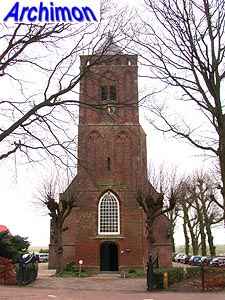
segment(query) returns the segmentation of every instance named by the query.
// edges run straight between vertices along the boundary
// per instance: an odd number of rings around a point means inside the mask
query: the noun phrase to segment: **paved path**
[[[165,292],[158,292],[150,293],[146,292],[146,288],[145,279],[132,279],[91,277],[89,278],[58,278],[52,276],[53,272],[47,270],[46,265],[41,265],[39,277],[34,284],[24,287],[10,287],[0,286],[0,300],[45,300],[49,299],[64,300],[142,300],[218,300],[225,300],[225,292],[215,293],[189,293]]]

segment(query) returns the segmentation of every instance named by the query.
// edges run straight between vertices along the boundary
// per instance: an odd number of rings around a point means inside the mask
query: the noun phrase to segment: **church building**
[[[137,192],[150,184],[147,177],[147,164],[146,135],[139,122],[138,91],[138,76],[137,55],[125,54],[116,44],[111,43],[102,57],[103,47],[91,56],[85,55],[81,57],[81,69],[90,66],[88,71],[80,81],[80,97],[78,139],[78,167],[76,176],[67,189],[71,193],[78,195],[76,206],[68,217],[66,224],[67,229],[63,236],[63,255],[64,263],[83,261],[84,268],[100,271],[120,271],[126,269],[143,268],[146,264],[148,249],[148,244],[146,240],[145,217],[143,210],[139,206],[137,200]],[[165,267],[171,265],[171,246],[168,233],[168,221],[161,218],[155,227],[157,239],[156,247],[160,265]],[[54,245],[50,244],[49,266],[54,266]]]

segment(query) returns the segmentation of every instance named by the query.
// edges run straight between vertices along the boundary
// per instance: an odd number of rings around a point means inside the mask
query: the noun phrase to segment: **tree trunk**
[[[190,240],[188,235],[187,226],[185,222],[183,224],[183,229],[185,240],[185,254],[188,255],[189,255],[190,251]]]
[[[175,253],[176,252],[175,245],[174,235],[172,233],[171,236],[171,240],[172,248],[172,252]]]
[[[170,211],[169,211],[167,215],[168,218],[170,223],[169,228],[170,237],[172,248],[172,252],[174,253],[176,252],[175,245],[175,241],[174,237],[175,227],[177,216],[176,210],[174,209]]]
[[[184,223],[188,228],[191,238],[191,242],[192,246],[193,255],[197,255],[198,253],[198,239],[195,234],[193,229],[193,225],[192,227],[191,222],[189,218],[188,211],[189,208],[187,207],[185,203],[182,203],[183,212],[184,216]]]
[[[211,225],[207,217],[205,219],[205,224],[207,236],[209,248],[210,254],[211,256],[215,256],[216,254],[216,247],[214,245],[213,237],[211,227]]]
[[[223,212],[224,222],[225,220],[225,115],[223,114],[222,107],[220,100],[220,90],[218,90],[217,93],[218,94],[217,97],[216,101],[217,107],[217,115],[218,127],[219,143],[218,152],[219,162],[221,174],[222,188],[221,193],[223,197],[223,205],[224,209]]]
[[[224,223],[225,221],[225,156],[224,158],[225,154],[224,150],[225,148],[225,140],[224,142],[225,137],[220,137],[220,139],[222,139],[219,144],[219,161],[221,173],[222,188],[221,193],[223,197],[223,204],[224,208],[223,213]]]
[[[210,224],[206,224],[206,230],[208,238],[209,249],[211,257],[212,256],[216,256],[216,247],[214,246],[213,237]]]
[[[195,234],[193,228],[190,224],[189,222],[189,230],[191,238],[191,242],[192,246],[193,255],[198,255],[198,239]]]
[[[207,256],[207,250],[206,241],[205,226],[203,217],[203,213],[202,209],[199,204],[198,200],[197,198],[195,202],[196,204],[196,211],[197,211],[199,227],[201,240],[201,252],[202,256]]]
[[[56,273],[59,273],[63,271],[63,249],[62,232],[62,225],[61,227],[59,223],[58,225],[57,230],[57,236],[56,251]]]

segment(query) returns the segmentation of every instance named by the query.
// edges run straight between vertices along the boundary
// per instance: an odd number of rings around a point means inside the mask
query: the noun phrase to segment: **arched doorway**
[[[116,243],[109,241],[102,243],[100,249],[100,271],[118,271],[118,248],[116,244]]]

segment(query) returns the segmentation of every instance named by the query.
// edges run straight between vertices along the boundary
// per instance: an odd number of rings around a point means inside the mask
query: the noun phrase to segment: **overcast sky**
[[[49,170],[46,165],[25,165],[17,167],[18,161],[11,161],[0,165],[1,198],[0,203],[0,224],[6,225],[13,234],[17,234],[28,237],[33,246],[47,246],[49,243],[49,216],[35,204],[35,198],[46,174]],[[145,114],[141,109],[140,117],[140,121],[147,135],[148,160],[154,163],[157,167],[163,162],[173,165],[177,165],[180,173],[189,172],[193,169],[207,165],[208,161],[203,157],[201,153],[189,145],[171,138],[167,138],[157,131],[152,128],[145,119]],[[215,242],[220,244],[225,243],[225,239],[224,228],[215,230]],[[180,232],[177,232],[176,238],[178,244],[183,244],[183,238]],[[136,1],[127,0],[130,5],[140,3]],[[126,0],[119,1],[126,4]]]

